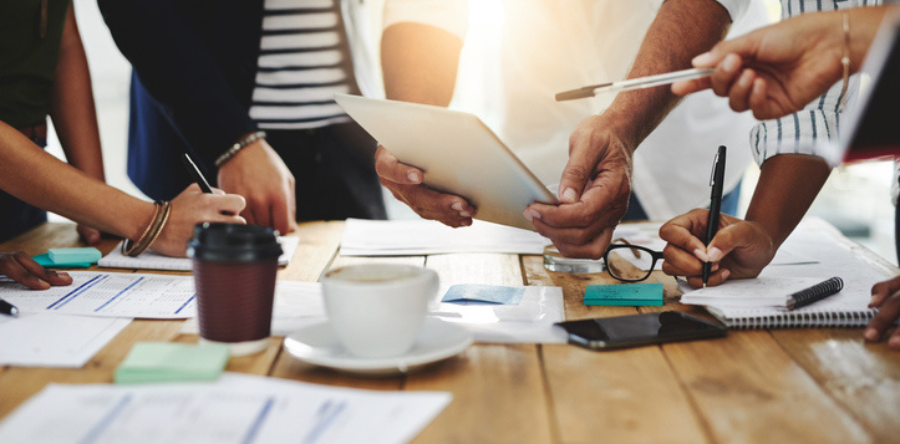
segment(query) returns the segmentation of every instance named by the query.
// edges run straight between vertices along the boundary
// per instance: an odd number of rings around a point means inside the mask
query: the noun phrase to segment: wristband
[[[215,161],[214,165],[219,168],[237,154],[240,150],[253,143],[266,137],[266,133],[263,131],[257,131],[247,135],[240,139],[221,155]]]

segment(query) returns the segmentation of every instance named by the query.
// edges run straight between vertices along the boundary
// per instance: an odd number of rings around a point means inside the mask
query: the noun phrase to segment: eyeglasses
[[[651,249],[646,247],[630,244],[622,239],[622,243],[615,243],[609,246],[603,257],[606,271],[608,271],[611,277],[624,282],[639,282],[645,280],[650,277],[655,268],[658,261],[663,259],[663,253]]]
[[[653,272],[658,261],[663,259],[663,253],[643,246],[633,245],[624,239],[618,238],[607,248],[601,260],[568,258],[561,256],[553,245],[546,248],[544,254],[544,267],[552,271],[572,273],[597,273],[606,271],[615,279],[626,282],[639,282],[647,279]]]

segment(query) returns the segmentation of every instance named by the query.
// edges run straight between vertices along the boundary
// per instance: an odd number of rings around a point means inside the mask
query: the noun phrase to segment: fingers
[[[437,220],[450,226],[455,227],[468,226],[472,224],[472,218],[476,213],[476,208],[459,196],[439,192],[420,185],[400,185],[381,178],[381,183],[385,185],[397,198],[405,203],[421,217],[432,220]]]
[[[559,185],[558,197],[564,203],[576,203],[580,198],[585,188],[590,180],[599,161],[602,150],[607,144],[607,138],[601,134],[596,134],[590,130],[582,130],[578,129],[570,136],[570,154],[569,159],[562,173]],[[599,137],[604,140],[595,140]],[[599,149],[594,149],[596,145]]]
[[[226,195],[224,194],[220,196],[216,195],[216,201],[219,211],[219,213],[229,215],[236,215],[241,213],[246,208],[246,201],[241,195]]]
[[[614,227],[608,227],[600,232],[599,234],[584,244],[580,245],[576,245],[556,242],[554,244],[559,252],[566,257],[599,259],[603,256],[611,242],[614,230]]]
[[[248,200],[247,208],[241,214],[249,223],[266,227],[271,227],[272,225],[270,208],[266,201],[251,197]]]
[[[888,298],[890,296],[900,291],[900,275],[887,281],[883,281],[875,284],[872,289],[872,299],[869,305],[869,308],[876,308],[881,306]]]
[[[761,237],[761,233],[755,229],[753,225],[749,223],[742,222],[729,225],[719,229],[716,235],[707,247],[706,252],[710,261],[715,262],[721,261],[723,258],[737,248],[756,247],[751,249],[754,251],[766,251],[771,248],[771,241],[767,238]]]
[[[708,260],[706,253],[706,245],[696,236],[705,231],[708,220],[708,210],[702,209],[695,209],[683,215],[677,216],[666,223],[660,228],[659,233],[661,238],[676,248],[695,255],[702,260]]]
[[[749,98],[749,104],[750,108],[753,112],[755,118],[762,120],[773,116],[767,108],[767,85],[764,79],[760,78],[756,78],[753,83],[752,89]]]
[[[675,95],[684,96],[696,92],[711,88],[711,83],[709,78],[703,78],[699,79],[678,81],[672,84],[671,90]]]
[[[725,282],[731,275],[731,271],[725,268],[721,268],[716,271],[711,273],[708,281],[706,287],[717,286]],[[689,285],[694,288],[699,288],[703,287],[702,276],[690,276],[686,278]]]
[[[98,245],[101,239],[101,235],[100,231],[84,225],[79,224],[76,229],[80,237],[87,245],[92,246]]]
[[[57,286],[68,285],[72,283],[71,277],[66,273],[51,271],[46,270],[23,252],[18,252],[14,253],[0,255],[0,271],[3,274],[29,288],[39,290],[44,290],[49,289],[52,285]]]
[[[723,60],[715,69],[713,73],[709,78],[712,89],[716,95],[723,97],[729,96],[729,92],[733,84],[737,79],[740,73],[741,63],[741,58],[735,54],[728,54]]]
[[[754,71],[750,69],[744,69],[738,78],[733,84],[729,92],[729,105],[734,111],[741,112],[745,111],[750,108],[749,101],[753,85],[756,75]]]
[[[900,293],[895,293],[884,302],[875,316],[869,324],[864,333],[865,340],[870,341],[877,341],[883,336],[885,332],[900,316]],[[895,331],[889,341],[889,346],[894,349],[900,349],[900,335]]]
[[[276,230],[280,233],[287,233],[292,229],[289,209],[286,200],[282,199],[276,199],[271,203],[270,210],[270,219],[273,223],[272,228]]]
[[[414,167],[403,164],[392,154],[381,145],[379,145],[375,154],[375,165],[376,171],[379,177],[394,183],[405,185],[412,185],[421,184],[424,178],[424,173],[420,170]]]

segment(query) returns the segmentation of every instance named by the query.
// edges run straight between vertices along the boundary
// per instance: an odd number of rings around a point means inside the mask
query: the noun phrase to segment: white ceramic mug
[[[430,302],[437,293],[439,280],[436,272],[427,268],[393,264],[361,264],[329,270],[322,278],[324,303],[329,320],[339,341],[350,354],[370,358],[381,358],[402,355],[411,349],[422,327]]]

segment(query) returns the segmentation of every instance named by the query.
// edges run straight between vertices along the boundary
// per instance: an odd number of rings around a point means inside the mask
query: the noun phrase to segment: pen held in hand
[[[695,68],[649,76],[608,83],[590,85],[577,89],[561,92],[555,95],[555,101],[564,101],[592,97],[598,94],[648,88],[658,86],[670,84],[682,80],[690,80],[702,78],[712,75],[714,69],[710,68]]]
[[[209,194],[213,193],[211,186],[199,169],[196,164],[188,153],[184,153],[183,162],[186,169],[193,179],[200,187],[203,193]]]
[[[711,200],[707,225],[707,234],[705,244],[708,246],[716,236],[718,229],[723,192],[723,187],[725,170],[726,150],[726,146],[719,146],[714,162],[711,178]],[[709,262],[704,262],[702,269],[702,279],[703,287],[706,287],[709,279],[712,264]]]

